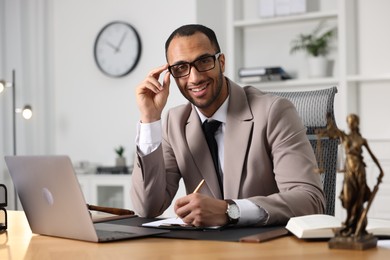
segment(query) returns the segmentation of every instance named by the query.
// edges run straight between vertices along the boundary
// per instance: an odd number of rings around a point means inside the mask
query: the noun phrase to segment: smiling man
[[[191,24],[176,29],[170,36],[165,45],[167,64],[152,70],[136,90],[136,98],[141,114],[136,141],[137,151],[132,178],[131,196],[136,213],[145,217],[155,217],[163,213],[170,205],[178,189],[179,181],[183,178],[188,195],[175,201],[175,212],[184,222],[197,226],[236,225],[285,225],[290,217],[324,212],[324,198],[319,175],[313,172],[317,166],[314,153],[306,136],[306,130],[293,105],[285,99],[264,93],[257,89],[249,86],[242,88],[224,76],[225,66],[225,56],[221,51],[215,34],[211,29],[201,25]],[[182,94],[190,103],[168,110],[166,121],[162,124],[161,114],[166,104],[169,94],[171,75]],[[198,192],[192,193],[202,180],[206,180]],[[160,83],[160,74],[164,74]]]

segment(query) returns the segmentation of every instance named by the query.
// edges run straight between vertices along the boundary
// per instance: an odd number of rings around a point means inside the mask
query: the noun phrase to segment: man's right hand
[[[136,97],[137,103],[141,113],[141,123],[150,123],[161,119],[162,111],[166,104],[169,93],[170,79],[170,75],[169,71],[166,72],[163,79],[163,83],[162,86],[158,80],[162,72],[168,68],[168,63],[151,71],[145,79],[137,86],[136,91]]]

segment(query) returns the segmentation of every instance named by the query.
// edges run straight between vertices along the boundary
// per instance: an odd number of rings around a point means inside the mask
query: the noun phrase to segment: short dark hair
[[[197,24],[188,24],[180,27],[173,31],[167,40],[165,44],[165,54],[167,59],[167,51],[170,44],[173,38],[177,36],[191,36],[198,32],[205,34],[207,36],[211,43],[215,48],[217,53],[220,52],[220,48],[215,32],[211,29],[203,25]]]

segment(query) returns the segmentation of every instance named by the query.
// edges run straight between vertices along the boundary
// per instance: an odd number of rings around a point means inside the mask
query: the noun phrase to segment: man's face
[[[215,67],[209,71],[199,72],[193,65],[191,67],[189,75],[179,78],[175,78],[177,84],[183,96],[193,104],[198,107],[203,114],[208,117],[212,116],[224,101],[228,94],[226,82],[223,76],[224,68],[224,55],[222,54],[215,62]],[[192,62],[206,56],[215,55],[216,51],[207,37],[201,33],[196,33],[192,36],[178,37],[173,38],[169,46],[167,53],[168,62],[170,66],[183,62]]]

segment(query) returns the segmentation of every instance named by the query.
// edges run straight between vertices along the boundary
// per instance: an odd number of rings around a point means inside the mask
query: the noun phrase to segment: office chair
[[[332,87],[327,89],[304,91],[291,92],[265,91],[268,93],[274,94],[285,98],[291,101],[295,106],[307,129],[307,135],[311,145],[316,155],[319,168],[322,168],[321,179],[326,200],[326,207],[325,214],[331,215],[335,215],[335,199],[336,179],[337,155],[339,140],[323,137],[319,142],[315,133],[316,129],[322,129],[326,128],[327,122],[326,114],[329,113],[334,121],[334,98],[337,91],[337,87]],[[319,149],[317,151],[317,145],[320,143]]]

